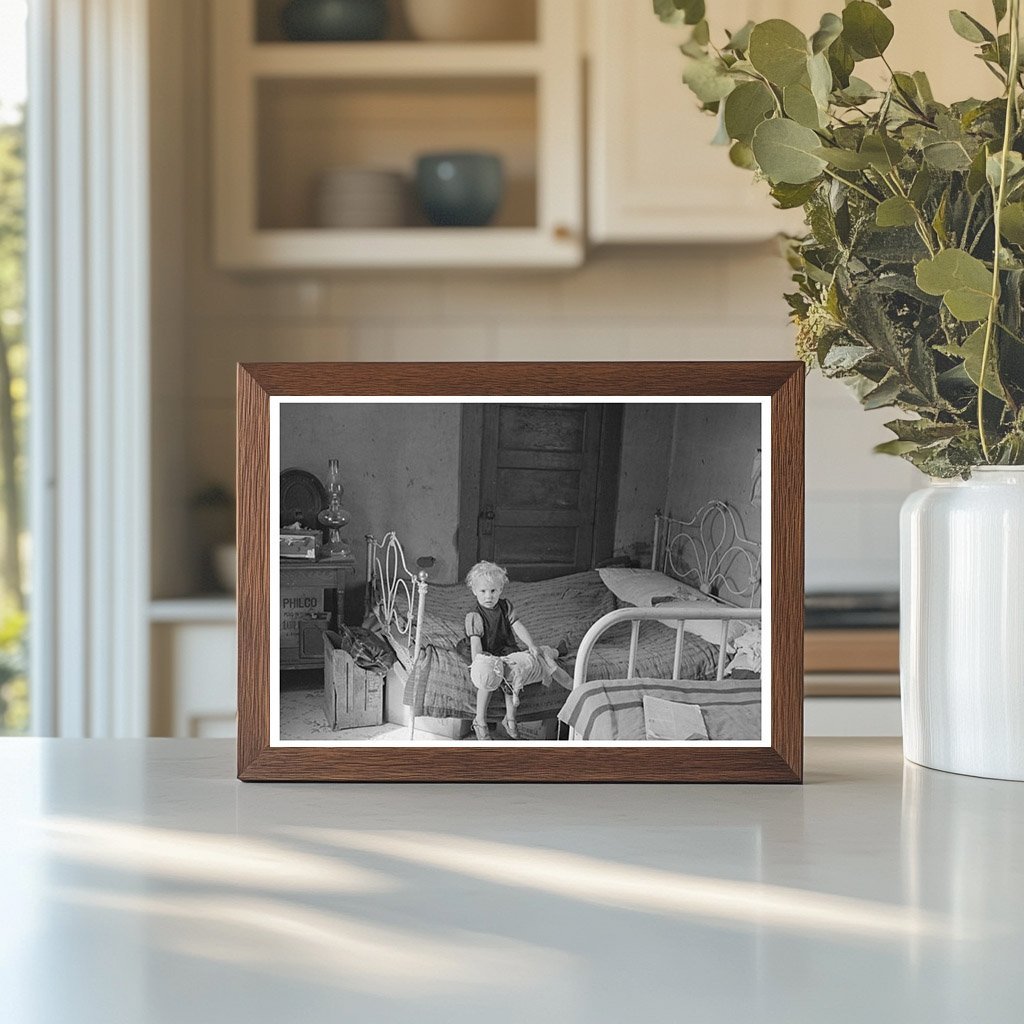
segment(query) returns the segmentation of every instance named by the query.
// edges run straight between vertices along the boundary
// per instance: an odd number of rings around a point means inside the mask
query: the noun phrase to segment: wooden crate
[[[325,713],[329,728],[336,730],[374,726],[383,724],[384,682],[382,675],[359,668],[354,660],[340,645],[340,636],[328,630],[324,635],[324,691]]]

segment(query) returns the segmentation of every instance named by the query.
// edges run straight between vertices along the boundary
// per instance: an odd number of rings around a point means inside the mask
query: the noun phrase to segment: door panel
[[[571,573],[576,567],[577,543],[577,530],[574,526],[563,527],[541,526],[498,526],[494,528],[491,559],[506,567],[516,567],[519,571],[515,574],[523,578],[521,570],[543,565],[547,567],[558,566]]]
[[[578,506],[580,484],[580,472],[571,470],[527,469],[500,467],[498,471],[498,504],[510,509],[570,509]]]
[[[621,408],[599,404],[564,404],[506,403],[464,409],[460,543],[460,573],[464,573],[475,560],[493,560],[506,567],[514,579],[543,579],[592,567],[595,557],[595,525],[601,505],[603,518],[614,513],[617,484],[618,450],[602,455],[602,440],[617,447],[620,432],[608,429],[608,421],[621,419]],[[478,463],[473,463],[473,453],[478,452]]]

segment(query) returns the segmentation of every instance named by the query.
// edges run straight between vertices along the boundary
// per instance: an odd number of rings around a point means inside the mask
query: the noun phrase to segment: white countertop
[[[653,786],[245,785],[235,782],[231,741],[132,741],[0,740],[0,878],[3,884],[0,973],[4,1021],[13,1024],[269,1022],[653,1022],[1003,1022],[1024,1017],[1024,785],[947,775],[904,764],[894,740],[809,740],[805,787]]]

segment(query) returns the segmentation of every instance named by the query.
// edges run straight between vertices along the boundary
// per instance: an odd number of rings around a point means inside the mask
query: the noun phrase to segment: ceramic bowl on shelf
[[[404,0],[404,11],[410,28],[415,37],[424,41],[478,41],[521,40],[535,38],[535,0]]]
[[[405,176],[397,172],[359,167],[340,167],[326,171],[320,178],[316,198],[316,224],[323,228],[355,229],[399,228],[406,223],[408,184]]]
[[[367,41],[381,39],[386,31],[388,19],[387,0],[290,0],[281,11],[281,24],[286,39],[293,41]]]
[[[490,223],[500,207],[504,194],[504,172],[501,157],[495,154],[480,152],[442,152],[422,155],[417,161],[416,188],[419,201],[428,220],[434,226],[457,227],[480,227]]]

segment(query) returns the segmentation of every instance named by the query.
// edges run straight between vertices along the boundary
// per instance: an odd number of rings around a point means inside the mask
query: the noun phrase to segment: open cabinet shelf
[[[469,43],[429,43],[403,39],[362,43],[300,43],[268,40],[257,24],[267,11],[253,0],[219,0],[212,10],[214,109],[212,122],[215,196],[213,223],[215,258],[220,267],[240,270],[393,267],[572,267],[583,259],[581,66],[577,6],[560,0],[537,0],[536,40]],[[431,227],[417,200],[414,184],[417,158],[425,153],[478,152],[498,155],[503,166],[504,188],[499,210],[485,228]],[[402,180],[401,214],[388,227],[330,227],[315,201],[325,176],[341,168],[390,172]]]

